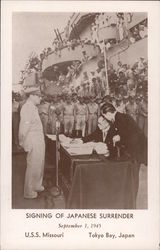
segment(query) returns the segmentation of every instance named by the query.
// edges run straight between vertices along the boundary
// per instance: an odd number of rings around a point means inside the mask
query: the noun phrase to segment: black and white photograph
[[[148,36],[148,18],[146,12],[104,12],[48,13],[21,12],[12,14],[12,32],[13,36],[12,43],[13,82],[12,99],[12,208],[21,209],[31,208],[54,209],[66,208],[77,209],[147,209],[147,165],[148,105],[148,58],[147,54]]]

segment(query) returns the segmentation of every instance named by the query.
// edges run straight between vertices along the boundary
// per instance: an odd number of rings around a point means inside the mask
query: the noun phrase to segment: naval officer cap
[[[42,96],[41,92],[39,87],[29,87],[25,89],[24,92],[28,95],[33,95],[31,94],[35,95]]]

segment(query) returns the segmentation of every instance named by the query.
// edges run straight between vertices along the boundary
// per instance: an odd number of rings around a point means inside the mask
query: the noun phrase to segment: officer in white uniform
[[[88,110],[87,106],[84,102],[84,98],[80,97],[79,98],[79,103],[75,104],[75,129],[77,130],[81,130],[82,132],[82,137],[86,136],[85,135],[86,129],[86,123],[88,119]]]
[[[74,125],[74,119],[75,107],[73,103],[72,104],[71,99],[68,95],[68,97],[66,97],[66,102],[63,108],[64,125],[64,131],[65,135],[70,136],[71,136],[73,131]]]
[[[98,118],[99,110],[98,104],[94,101],[94,97],[92,96],[90,96],[90,101],[87,105],[88,111],[88,122],[87,120],[88,126],[88,134],[90,134],[96,130],[98,122]]]
[[[39,116],[38,109],[36,106],[40,104],[41,96],[40,90],[35,87],[31,87],[26,90],[28,97],[26,102],[23,106],[20,113],[19,139],[19,143],[24,149],[27,153],[27,166],[25,175],[24,192],[24,198],[36,198],[38,194],[36,193],[44,190],[44,187],[42,185],[44,169],[45,150],[45,146],[43,130],[42,124]]]

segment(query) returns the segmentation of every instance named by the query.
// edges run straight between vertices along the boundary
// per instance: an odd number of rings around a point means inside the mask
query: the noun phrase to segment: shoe
[[[38,195],[37,192],[33,192],[32,195],[24,195],[24,198],[27,199],[33,199],[37,198]]]
[[[36,192],[41,192],[45,190],[45,189],[42,185],[40,188],[36,189]]]
[[[19,151],[24,149],[20,146],[18,145],[15,147],[17,147],[17,151],[18,149]]]
[[[50,194],[54,197],[56,197],[60,195],[61,193],[60,189],[57,187],[53,187],[51,188],[50,189]]]

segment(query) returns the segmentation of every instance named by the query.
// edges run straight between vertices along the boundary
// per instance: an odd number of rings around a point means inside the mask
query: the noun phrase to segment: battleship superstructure
[[[117,61],[121,61],[127,64],[132,65],[141,57],[147,58],[147,13],[136,12],[134,13],[112,13],[110,12],[106,13],[73,13],[68,21],[67,25],[61,34],[58,29],[55,29],[56,38],[53,42],[52,47],[45,49],[38,60],[33,59],[30,72],[26,74],[23,80],[23,87],[40,84],[43,92],[51,95],[65,91],[66,84],[68,88],[67,91],[72,90],[80,84],[80,80],[84,72],[96,71],[103,61],[105,63],[106,76],[107,78],[107,73],[108,65],[112,64],[116,69],[117,65]],[[69,76],[67,81],[65,80],[67,75]]]

